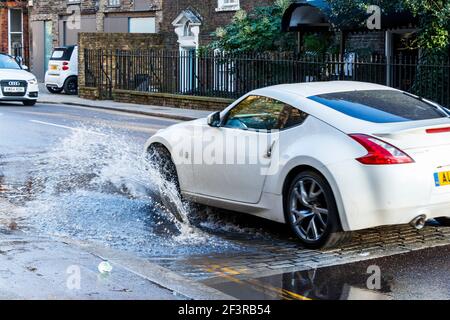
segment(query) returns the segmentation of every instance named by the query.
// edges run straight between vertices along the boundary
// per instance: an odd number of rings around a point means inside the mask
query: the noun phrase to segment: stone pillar
[[[96,31],[99,32],[104,32],[104,24],[105,10],[107,6],[107,1],[109,0],[98,0],[98,4],[99,6],[98,10],[96,14]]]

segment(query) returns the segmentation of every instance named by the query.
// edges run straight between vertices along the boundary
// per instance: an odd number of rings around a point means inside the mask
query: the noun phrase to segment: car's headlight
[[[37,84],[37,79],[35,78],[28,80],[28,84],[32,85]]]

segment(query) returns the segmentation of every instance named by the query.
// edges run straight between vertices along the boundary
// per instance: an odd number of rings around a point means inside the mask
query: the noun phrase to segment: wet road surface
[[[208,282],[215,288],[240,299],[264,299],[337,300],[373,299],[377,300],[394,299],[398,300],[413,299],[438,300],[448,300],[450,295],[450,247],[432,248],[396,255],[348,264],[302,271],[296,271],[255,278],[238,279],[230,276]],[[375,283],[371,277],[374,273],[375,268],[379,268],[380,276],[378,289],[373,287]]]
[[[405,258],[398,263],[405,266],[418,255],[435,246],[446,248],[450,243],[450,230],[433,224],[420,232],[404,226],[375,229],[356,233],[353,242],[334,250],[321,251],[305,250],[293,239],[285,226],[236,213],[182,206],[194,225],[180,225],[154,197],[159,181],[143,161],[142,148],[146,140],[158,130],[177,122],[173,120],[72,106],[38,104],[34,107],[0,104],[0,199],[8,202],[8,209],[0,202],[0,228],[21,230],[38,235],[73,238],[125,251],[163,266],[191,279],[198,280],[238,298],[296,299],[351,298],[356,296],[377,299],[381,298],[404,297],[423,298],[421,294],[404,286],[374,291],[367,290],[361,283],[367,276],[361,269],[365,262],[357,262],[402,253]],[[361,263],[361,267],[354,265],[349,269],[337,266],[352,262]],[[448,254],[440,257],[443,269],[450,260]],[[448,283],[445,273],[434,273],[444,283]],[[449,291],[438,290],[438,297],[450,297]],[[329,294],[320,293],[324,284],[330,287]],[[394,270],[390,274],[403,276]],[[424,279],[430,276],[423,271]]]

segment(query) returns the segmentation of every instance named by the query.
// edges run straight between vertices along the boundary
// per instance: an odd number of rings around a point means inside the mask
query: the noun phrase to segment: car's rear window
[[[50,59],[51,60],[70,60],[74,47],[69,47],[65,48],[55,48]]]
[[[399,91],[389,90],[363,90],[361,91],[352,91],[331,93],[308,97],[312,100],[352,117],[363,120],[378,123],[402,122],[406,121],[423,120],[447,117],[446,113],[432,104],[415,97]]]

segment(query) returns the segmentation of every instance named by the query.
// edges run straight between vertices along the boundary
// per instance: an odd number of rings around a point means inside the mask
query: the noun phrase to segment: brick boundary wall
[[[202,110],[219,111],[224,109],[230,105],[234,100],[230,99],[211,97],[195,96],[160,93],[138,92],[134,91],[114,89],[113,92],[114,101],[127,103],[131,103],[148,105],[163,106],[181,108]]]
[[[81,97],[85,99],[94,100],[98,100],[100,95],[98,88],[92,87],[86,87],[82,86],[84,87],[79,87],[78,92],[79,97]]]
[[[80,97],[88,99],[100,99],[100,90],[85,89],[84,53],[84,49],[125,50],[134,50],[157,49],[162,48],[162,42],[163,40],[160,34],[118,33],[111,33],[98,32],[94,33],[79,33],[78,36],[79,58],[78,83]]]

